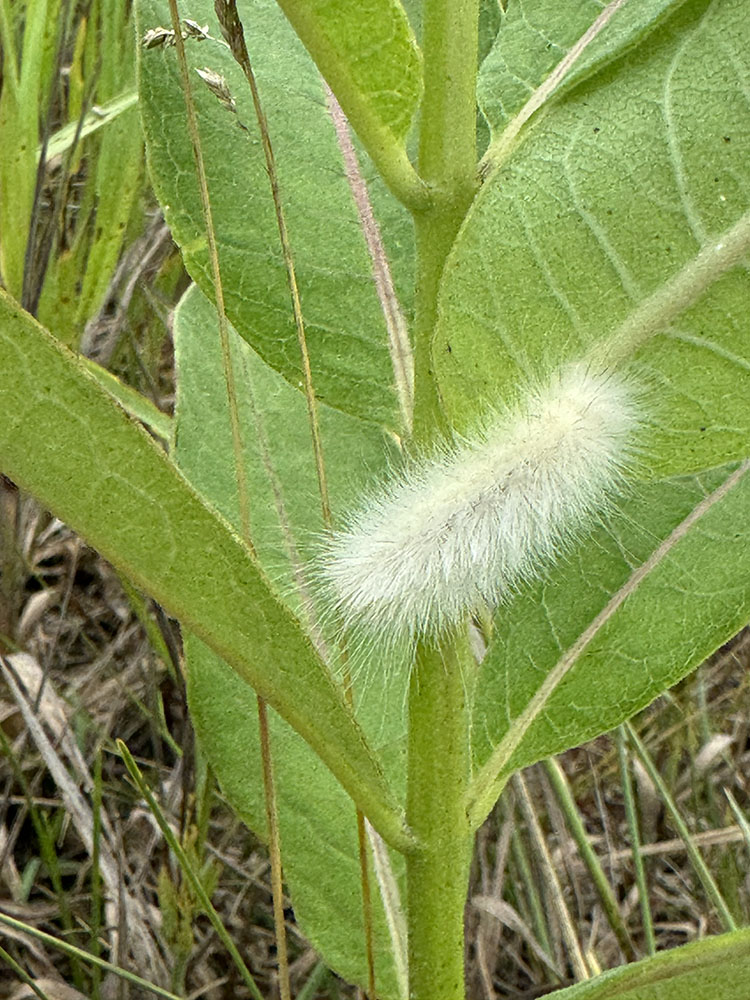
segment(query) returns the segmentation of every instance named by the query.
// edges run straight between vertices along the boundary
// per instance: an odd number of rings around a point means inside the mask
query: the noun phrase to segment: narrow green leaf
[[[272,141],[302,303],[315,388],[320,400],[363,419],[397,428],[400,422],[386,327],[359,218],[347,179],[323,84],[315,66],[276,4],[247,0],[239,5]],[[301,366],[273,204],[248,84],[222,40],[210,0],[199,0],[191,9],[191,17],[209,25],[212,38],[203,41],[187,40],[187,54],[192,68],[209,68],[224,77],[237,106],[236,116],[226,109],[194,73],[194,90],[220,257],[228,317],[242,337],[296,388],[301,384]],[[158,198],[190,272],[205,293],[212,296],[212,284],[192,152],[184,122],[184,103],[172,50],[141,50],[139,64],[141,107],[150,170]],[[138,33],[168,22],[167,4],[154,0],[138,0]]]
[[[0,913],[0,925],[8,927],[17,932],[39,941],[47,947],[67,955],[72,958],[89,964],[105,972],[117,976],[139,988],[142,992],[169,1000],[182,1000],[178,995],[156,985],[129,971],[96,956],[61,939],[55,937],[40,930],[32,924],[17,920],[4,913]]]
[[[750,928],[694,942],[636,963],[609,971],[595,978],[550,994],[550,1000],[707,1000],[747,1000],[750,977]]]
[[[26,250],[36,185],[35,154],[39,137],[40,109],[44,107],[55,45],[62,42],[58,37],[57,0],[33,0],[27,4],[23,21],[23,35],[20,58],[16,48],[17,40],[10,18],[0,20],[3,84],[0,90],[0,132],[2,139],[0,146],[0,282],[20,299],[22,292]]]
[[[305,743],[279,716],[272,712],[269,718],[277,797],[284,878],[301,931],[331,968],[347,981],[365,986],[367,982],[356,817],[353,801]],[[255,833],[265,838],[265,820],[255,692],[194,636],[186,635],[185,646],[189,705],[192,719],[202,747],[230,805]],[[378,994],[386,1000],[399,997],[392,945],[376,881],[371,874],[373,881],[375,963]],[[399,873],[404,869],[396,855]]]
[[[493,804],[503,784],[514,770],[600,735],[634,714],[698,665],[750,619],[750,536],[744,529],[750,515],[750,478],[746,465],[735,471],[720,469],[700,479],[678,480],[645,486],[548,576],[547,580],[519,596],[496,614],[495,630],[476,685],[473,736],[476,769],[471,812],[477,825]]]
[[[171,828],[168,820],[148,786],[134,758],[123,741],[117,740],[117,747],[126,767],[140,794],[145,800],[169,848],[174,855],[182,873],[191,887],[201,906],[202,912],[206,914],[216,934],[232,960],[241,978],[254,1000],[263,1000],[262,995],[238,947],[212,903],[209,892],[199,869]]]
[[[148,398],[122,381],[110,371],[85,357],[81,357],[81,361],[91,376],[132,416],[141,422],[166,443],[171,442],[173,431],[173,419],[162,411]]]
[[[739,0],[690,0],[629,54],[575,90],[540,119],[482,190],[456,243],[441,291],[441,316],[433,354],[443,399],[454,421],[463,430],[476,419],[477,410],[512,396],[523,381],[539,379],[567,360],[599,350],[621,361],[633,360],[632,370],[644,387],[644,407],[648,425],[643,464],[655,478],[688,472],[744,457],[750,432],[750,347],[745,322],[750,294],[750,275],[737,264],[750,245],[750,106],[744,96],[750,77],[750,23]]]
[[[107,290],[114,274],[125,238],[128,223],[144,183],[144,158],[143,141],[138,124],[137,111],[133,109],[121,114],[100,137],[96,158],[96,202],[95,230],[89,251],[78,300],[77,327],[82,330],[86,322],[102,307]],[[128,56],[133,60],[132,50]]]
[[[340,693],[292,614],[277,598],[257,564],[229,526],[202,501],[151,438],[118,407],[67,351],[3,292],[0,305],[0,469],[78,531],[132,581],[153,595],[167,610],[208,643],[308,740],[383,835],[405,847],[402,818],[362,735],[347,709]]]
[[[115,120],[126,111],[137,104],[138,96],[135,89],[131,88],[97,108],[86,113],[80,126],[78,121],[73,121],[63,126],[51,136],[47,148],[47,158],[51,159],[64,153],[71,147],[76,138],[82,140]],[[41,146],[37,150],[37,162],[41,152]]]

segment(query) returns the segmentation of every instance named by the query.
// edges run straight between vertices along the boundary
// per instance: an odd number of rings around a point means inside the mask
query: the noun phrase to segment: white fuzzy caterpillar
[[[524,581],[538,577],[568,543],[603,511],[621,483],[632,454],[638,415],[633,391],[622,377],[612,373],[596,373],[579,363],[554,376],[545,388],[529,393],[519,406],[488,421],[475,437],[413,464],[350,517],[347,528],[332,535],[318,561],[318,576],[343,623],[389,639],[435,636],[485,605],[496,606]]]

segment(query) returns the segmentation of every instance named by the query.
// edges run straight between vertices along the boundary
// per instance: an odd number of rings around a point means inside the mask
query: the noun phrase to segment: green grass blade
[[[227,950],[246,986],[255,1000],[264,1000],[262,995],[251,973],[213,905],[200,877],[171,829],[163,812],[144,780],[140,770],[125,744],[118,740],[117,746],[129,773],[141,794],[145,799],[169,847],[174,854],[183,872],[189,881],[200,903],[217,935]]]
[[[47,146],[47,158],[52,159],[65,153],[71,148],[77,137],[79,142],[114,121],[127,110],[137,104],[138,97],[136,89],[132,87],[111,100],[86,113],[80,126],[78,121],[72,121],[59,129],[51,136]],[[41,147],[37,147],[37,163],[41,153]]]
[[[731,791],[725,787],[724,791],[729,803],[730,807],[744,838],[746,846],[750,851],[750,823],[736,801]]]
[[[90,954],[83,950],[42,931],[31,925],[0,912],[0,925],[4,925],[22,933],[30,936],[80,962],[94,965],[103,971],[111,973],[139,988],[165,1000],[184,1000],[175,994],[152,983],[133,973],[114,964]]]
[[[585,829],[567,778],[558,761],[553,758],[547,758],[543,763],[576,845],[593,881],[610,925],[625,955],[632,960],[635,956],[633,943],[623,920],[611,886],[605,874],[600,861],[592,847]]]
[[[708,897],[711,899],[726,930],[731,931],[736,930],[736,923],[711,873],[703,859],[673,797],[647,749],[635,731],[632,725],[628,723],[625,727],[629,738],[632,742],[640,759],[663,801],[678,834],[685,843],[688,855]]]
[[[0,961],[5,962],[15,974],[21,982],[25,983],[34,994],[42,1000],[51,1000],[51,998],[39,987],[35,981],[10,954],[4,948],[0,947]]]
[[[647,882],[643,857],[641,851],[641,841],[638,816],[634,796],[628,756],[627,732],[624,726],[619,726],[617,732],[617,740],[618,756],[625,808],[630,836],[630,843],[641,912],[644,933],[648,955],[656,954],[656,943]]]

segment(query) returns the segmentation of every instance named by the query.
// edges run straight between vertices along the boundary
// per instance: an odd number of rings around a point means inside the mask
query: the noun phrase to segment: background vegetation
[[[7,917],[0,943],[0,996],[13,998],[146,997],[156,988],[181,996],[223,998],[253,995],[185,872],[197,871],[223,924],[266,997],[274,995],[276,954],[266,853],[227,808],[195,743],[186,710],[178,628],[63,526],[6,480],[0,482],[0,651],[4,652],[1,700],[0,912]],[[576,978],[750,921],[748,794],[750,723],[747,711],[749,642],[741,635],[690,678],[618,732],[522,773],[479,833],[468,911],[470,997],[538,996],[570,981],[569,960]],[[135,99],[135,29],[125,0],[93,0],[85,5],[56,0],[1,1],[2,83],[0,102],[0,258],[7,289],[59,337],[118,375],[125,396],[130,385],[150,401],[152,426],[173,404],[172,310],[188,282],[148,184]],[[329,974],[297,930],[287,909],[292,985],[303,1000],[354,994]],[[115,740],[126,742],[183,852],[182,864],[169,849],[154,812],[123,761]]]

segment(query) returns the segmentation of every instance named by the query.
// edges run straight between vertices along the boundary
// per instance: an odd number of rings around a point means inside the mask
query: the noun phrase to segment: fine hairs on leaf
[[[464,620],[467,614],[498,605],[523,583],[538,577],[563,550],[604,511],[621,489],[633,461],[636,432],[642,421],[638,389],[620,373],[596,371],[582,362],[559,370],[543,387],[528,389],[516,407],[493,414],[474,433],[413,462],[352,513],[345,528],[331,535],[317,561],[315,571],[327,604],[345,627],[393,642],[435,637]]]

